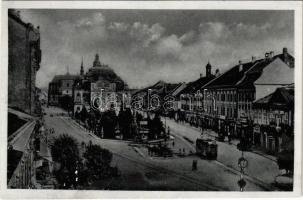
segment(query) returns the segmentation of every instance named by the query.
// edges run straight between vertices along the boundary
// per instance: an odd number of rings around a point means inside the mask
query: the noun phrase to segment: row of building
[[[91,110],[91,108],[102,111],[102,109],[108,108],[113,103],[116,108],[120,108],[120,104],[121,103],[117,104],[113,102],[121,102],[121,98],[129,99],[131,91],[126,83],[107,65],[100,62],[99,54],[96,54],[91,68],[85,73],[84,72],[83,60],[81,63],[79,75],[72,75],[67,72],[65,75],[56,75],[53,79],[49,84],[48,93],[48,105],[53,106],[60,106],[65,107],[61,104],[67,103],[64,101],[69,101],[69,108],[74,115],[76,112],[80,112],[84,106],[87,110]],[[117,101],[109,100],[114,97]]]
[[[201,76],[196,80],[188,83],[168,84],[160,81],[153,86],[145,88],[134,93],[134,98],[142,97],[146,99],[155,93],[160,94],[159,96],[173,99],[173,115],[176,120],[185,120],[198,126],[203,126],[213,129],[222,134],[229,134],[238,138],[246,138],[251,144],[262,148],[271,153],[281,152],[283,144],[282,137],[283,133],[292,138],[294,127],[294,57],[288,53],[287,48],[283,48],[282,53],[275,55],[272,51],[265,54],[263,58],[257,60],[255,56],[248,62],[240,62],[225,72],[221,74],[218,69],[212,74],[212,67],[209,62],[206,66],[206,76]],[[148,100],[145,100],[143,104],[147,105]]]

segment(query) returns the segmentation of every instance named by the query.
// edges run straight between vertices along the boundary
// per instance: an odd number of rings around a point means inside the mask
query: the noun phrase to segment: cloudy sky
[[[190,10],[185,11],[177,10],[35,10],[21,10],[21,15],[24,21],[31,22],[36,26],[40,25],[41,37],[42,63],[37,75],[37,87],[46,87],[55,74],[65,74],[68,66],[70,73],[79,73],[82,55],[85,69],[91,68],[95,54],[99,53],[102,62],[108,65],[132,87],[142,87],[153,83],[159,80],[174,82],[190,81],[198,78],[200,73],[205,74],[205,66],[208,61],[213,65],[213,71],[218,68],[222,73],[240,60],[249,60],[252,56],[263,57],[264,53],[272,50],[276,54],[281,53],[283,47],[287,47],[290,53],[293,54],[294,46],[294,16],[292,11],[248,11]]]

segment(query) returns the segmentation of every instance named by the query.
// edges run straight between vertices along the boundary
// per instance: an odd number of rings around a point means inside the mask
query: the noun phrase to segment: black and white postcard
[[[257,196],[293,196],[301,193],[302,69],[302,4],[298,2],[143,2],[94,2],[8,1],[2,3],[1,128],[1,178],[2,197],[27,198],[96,198],[120,196],[127,191],[129,195],[140,194],[150,197],[198,195]]]

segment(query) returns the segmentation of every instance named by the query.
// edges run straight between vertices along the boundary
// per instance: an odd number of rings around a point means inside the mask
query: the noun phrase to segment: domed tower
[[[93,67],[101,67],[102,66],[100,60],[99,61],[99,56],[97,53],[95,56],[95,59],[93,63]]]
[[[99,55],[97,54],[96,53],[95,58],[93,64],[94,65],[90,68],[88,70],[86,74],[86,78],[92,82],[102,81],[105,82],[110,83],[114,83],[116,84],[116,88],[118,91],[124,89],[124,82],[114,71],[114,70],[109,67],[109,65],[101,63],[99,59]]]
[[[210,63],[208,61],[208,64],[206,66],[206,77],[210,77],[212,74],[211,73],[211,69],[212,67]]]

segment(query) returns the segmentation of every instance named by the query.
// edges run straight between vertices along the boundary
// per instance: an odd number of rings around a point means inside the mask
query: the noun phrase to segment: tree
[[[82,122],[85,122],[86,118],[87,120],[88,114],[88,113],[85,106],[84,105],[80,113],[80,118]]]
[[[65,134],[63,134],[58,137],[59,138],[55,138],[53,145],[52,143],[51,151],[52,157],[54,161],[60,163],[60,168],[59,170],[55,172],[56,177],[58,181],[61,185],[65,185],[65,187],[68,187],[73,184],[73,178],[77,167],[77,163],[79,163],[80,159],[78,145],[75,139]]]
[[[80,120],[80,111],[78,109],[75,113],[75,118],[76,120]]]
[[[133,117],[130,108],[126,108],[126,110],[121,109],[118,116],[118,120],[119,124],[120,132],[123,136],[123,138],[131,138],[130,130],[131,124],[133,120]]]
[[[72,107],[72,103],[73,103],[72,99],[73,98],[68,95],[63,95],[65,96],[60,97],[59,102],[61,107],[69,112]]]
[[[107,138],[114,138],[115,134],[115,128],[117,124],[117,117],[114,111],[110,110],[107,110],[107,111],[103,113],[101,120],[103,125],[104,137]]]
[[[112,175],[112,169],[110,165],[110,164],[112,160],[112,154],[109,150],[101,148],[99,145],[88,145],[86,150],[83,155],[85,159],[85,166],[86,170],[85,174],[87,174],[87,178],[94,180],[99,180],[99,179],[108,177]]]

